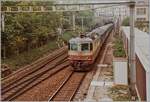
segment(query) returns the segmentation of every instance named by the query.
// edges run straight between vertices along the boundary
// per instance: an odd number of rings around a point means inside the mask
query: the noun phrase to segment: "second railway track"
[[[62,82],[55,92],[51,95],[50,96],[49,101],[71,101],[73,98],[76,92],[80,86],[86,74],[85,72],[70,72],[68,76],[67,76],[63,82],[63,84]]]

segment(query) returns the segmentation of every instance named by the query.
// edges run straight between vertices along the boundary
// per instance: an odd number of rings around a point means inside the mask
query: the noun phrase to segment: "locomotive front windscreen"
[[[81,46],[81,51],[91,51],[93,48],[92,43],[82,43]]]
[[[82,43],[81,46],[81,51],[89,51],[89,43]]]
[[[70,43],[70,50],[77,51],[78,49],[78,45],[75,43]]]
[[[92,50],[93,48],[92,43],[79,43],[81,44],[75,43],[69,43],[68,46],[69,46],[69,50],[74,51],[80,51],[87,52]]]

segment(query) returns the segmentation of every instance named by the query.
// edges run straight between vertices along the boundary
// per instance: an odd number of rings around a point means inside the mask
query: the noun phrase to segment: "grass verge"
[[[116,37],[115,40],[113,48],[114,48],[113,55],[116,57],[126,57],[126,54],[124,48],[122,39],[120,37]]]

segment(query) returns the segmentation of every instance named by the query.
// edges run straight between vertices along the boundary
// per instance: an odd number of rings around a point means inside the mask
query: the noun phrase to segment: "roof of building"
[[[149,38],[150,38],[148,34],[148,33],[138,30],[140,29],[135,28],[135,51],[142,64],[146,71],[146,72],[150,72],[150,55],[149,50],[150,52],[149,47],[150,47],[149,44]],[[122,29],[126,35],[129,40],[130,37],[130,27],[124,27],[123,25]]]

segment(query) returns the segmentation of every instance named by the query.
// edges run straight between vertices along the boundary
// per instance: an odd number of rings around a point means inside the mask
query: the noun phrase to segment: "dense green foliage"
[[[35,14],[37,13],[29,14],[25,14],[21,13],[23,14],[11,14],[5,15],[5,30],[6,31],[2,32],[2,52],[5,51],[6,55],[17,54],[21,53],[23,51],[28,51],[32,48],[40,47],[41,46],[47,43],[48,41],[56,36],[56,29],[59,27],[60,23],[59,19],[59,15],[54,13],[52,14]],[[54,20],[49,20],[52,19]]]
[[[129,26],[130,25],[129,18],[130,17],[128,17],[124,19],[122,23],[123,26]]]
[[[116,57],[126,57],[126,54],[124,48],[122,39],[119,37],[118,36],[115,40],[114,45],[114,50],[113,55]]]
[[[60,20],[61,13],[18,13],[14,14],[5,14],[5,29],[2,33],[2,57],[8,57],[15,54],[16,55],[17,55],[25,51],[30,51],[30,49],[35,48],[42,46],[52,39],[55,39],[57,35],[56,33],[57,29],[60,25],[61,21]],[[3,6],[4,5],[14,5],[14,4],[14,2],[4,2]],[[24,4],[28,5],[30,3],[17,2],[15,5],[20,5]],[[29,5],[34,4],[35,4],[35,2],[33,2]],[[37,4],[41,2],[36,2]]]

